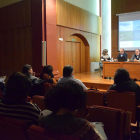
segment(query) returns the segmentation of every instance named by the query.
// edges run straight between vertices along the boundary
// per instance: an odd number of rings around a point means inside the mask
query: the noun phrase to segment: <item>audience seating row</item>
[[[109,140],[124,140],[124,137],[129,137],[130,135],[130,127],[131,113],[125,112],[121,110],[107,107],[99,106],[92,106],[88,108],[89,114],[86,118],[91,122],[103,122],[104,126],[105,133],[106,133]],[[56,134],[56,133],[45,130],[45,129],[38,126],[33,125],[28,128],[27,124],[18,120],[15,120],[15,119],[2,116],[0,116],[0,132],[1,140],[9,140],[7,139],[14,140],[58,140],[79,140],[79,139],[74,137],[60,134]]]
[[[57,134],[56,133],[45,130],[45,129],[38,126],[33,125],[29,127],[28,127],[26,123],[12,118],[1,116],[0,117],[0,139],[3,140],[79,140],[79,139],[74,137],[65,135]]]
[[[102,106],[104,106],[104,101],[106,97],[107,103],[107,107],[110,107],[125,110],[123,111],[128,111],[132,112],[132,121],[130,122],[135,123],[136,121],[136,108],[135,93],[133,92],[124,92],[120,93],[115,91],[111,91],[111,90],[106,92],[106,93],[99,91],[92,90],[88,90],[86,91],[88,99],[87,104],[87,106],[97,105]],[[44,100],[44,96],[40,96],[37,95],[33,96],[32,101],[32,102],[37,104],[40,108],[42,110],[46,109],[45,108]]]

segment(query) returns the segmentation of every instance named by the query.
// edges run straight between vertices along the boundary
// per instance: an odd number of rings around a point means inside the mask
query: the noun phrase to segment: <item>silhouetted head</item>
[[[63,69],[63,77],[67,77],[71,76],[73,71],[73,67],[70,65],[66,65]]]
[[[48,92],[45,97],[45,102],[46,108],[56,113],[61,109],[67,109],[71,111],[74,111],[78,109],[86,107],[86,101],[87,99],[86,94],[82,87],[80,85],[73,81],[68,81],[68,82],[61,84],[63,83],[59,83]]]
[[[125,81],[130,80],[130,76],[128,71],[122,68],[118,69],[117,69],[115,73],[114,79],[114,83],[117,84],[118,84]]]
[[[24,65],[22,69],[22,73],[25,74],[30,80],[30,76],[33,74],[33,70],[31,65],[27,64],[25,65]]]
[[[27,76],[19,72],[15,72],[17,73],[14,73],[10,76],[6,85],[6,92],[5,97],[10,100],[19,100],[19,101],[27,98],[28,93],[29,94],[31,87],[31,83],[27,77]]]
[[[51,65],[47,65],[43,67],[43,69],[42,73],[43,73],[50,75],[53,79],[54,77],[52,71],[53,73],[53,67]]]

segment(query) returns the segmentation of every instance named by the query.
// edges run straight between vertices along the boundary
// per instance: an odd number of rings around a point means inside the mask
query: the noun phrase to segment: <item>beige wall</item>
[[[0,0],[0,8],[10,5],[17,2],[21,1],[23,0]]]

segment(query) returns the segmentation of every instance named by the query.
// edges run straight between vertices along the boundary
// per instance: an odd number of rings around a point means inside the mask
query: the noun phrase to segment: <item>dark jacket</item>
[[[140,105],[140,88],[138,84],[137,84],[132,80],[129,80],[122,82],[118,84],[114,84],[111,86],[110,86],[109,90],[115,90],[120,92],[125,91],[135,92],[136,98],[136,105]]]
[[[123,57],[125,57],[125,61],[127,61],[127,54],[125,53],[123,53]],[[121,55],[120,52],[116,59],[119,59],[117,58],[121,57]]]

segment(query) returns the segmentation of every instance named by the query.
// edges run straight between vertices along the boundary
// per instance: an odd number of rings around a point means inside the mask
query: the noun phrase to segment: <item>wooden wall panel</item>
[[[31,14],[31,0],[23,0],[23,1],[4,7],[0,9],[0,77],[1,75],[5,75],[9,76],[12,73],[17,71],[21,71],[23,66],[23,65],[27,64],[27,63],[32,65],[32,33]]]
[[[86,46],[85,49],[81,49],[82,53],[85,53],[85,56],[83,58],[81,56],[82,66],[81,72],[90,71],[90,62],[99,62],[100,60],[100,35],[98,35],[81,31],[72,29],[59,26],[57,26],[57,45],[58,61],[58,69],[61,75],[62,75],[62,71],[64,66],[64,62],[65,56],[64,57],[65,47],[63,46],[66,46],[66,41],[71,41],[72,38],[76,40],[74,41],[81,42],[81,46],[83,45],[84,41],[83,43],[80,38],[78,40],[77,36],[80,35],[84,38],[86,38],[87,41],[89,45],[85,44],[87,45],[84,44]],[[63,41],[59,41],[59,38],[63,38]],[[84,58],[85,57],[85,60]]]
[[[112,0],[111,3],[111,8],[112,14],[111,12],[112,32],[112,54],[113,58],[116,58],[118,55],[119,54],[118,49],[118,17],[115,15],[117,14],[131,12],[140,11],[140,4],[139,0],[118,0],[120,1],[116,0]],[[129,60],[131,57],[133,53],[134,55],[134,51],[128,51],[125,53],[127,53]]]
[[[59,25],[80,30],[89,32],[101,35],[101,17],[95,15],[89,12],[78,7],[66,2],[62,0],[57,0],[57,25]]]
[[[1,68],[0,75],[9,75],[14,72],[19,71],[21,71],[23,66],[24,65],[28,63],[28,64],[32,64],[32,50],[31,41],[30,39],[32,34],[31,31],[31,27],[27,27],[29,28],[25,28],[12,31],[2,32],[0,34],[1,38],[0,47],[1,45],[0,57],[1,61],[0,62],[1,66],[0,67]],[[29,40],[28,42],[26,39],[27,37]]]
[[[23,0],[23,1],[7,6],[0,9],[0,32],[1,30],[5,31],[3,30],[8,30],[18,28],[22,28],[27,26],[31,26],[31,0]]]

